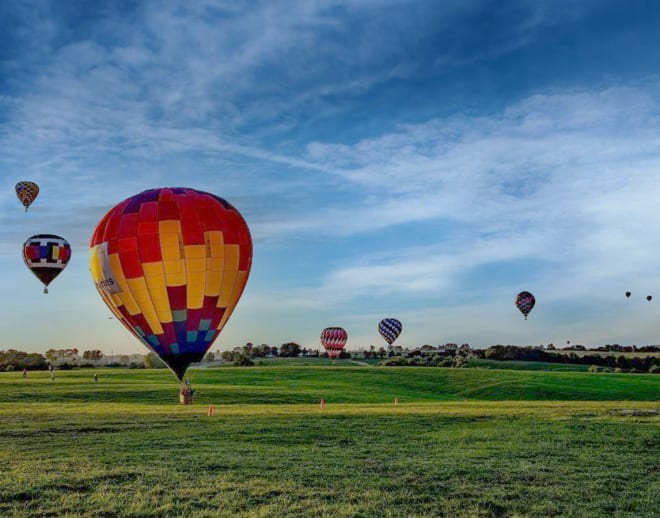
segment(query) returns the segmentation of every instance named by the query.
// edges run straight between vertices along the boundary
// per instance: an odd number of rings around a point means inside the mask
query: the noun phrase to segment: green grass
[[[660,506],[660,376],[473,369],[317,367],[272,367],[199,369],[190,372],[196,392],[194,406],[177,406],[178,387],[168,370],[99,370],[99,384],[92,383],[93,371],[58,372],[53,383],[47,373],[30,373],[26,380],[17,373],[0,373],[0,516],[591,516],[655,516]],[[206,416],[207,404],[214,403],[216,416]],[[322,396],[328,403],[322,411],[317,404]],[[396,395],[402,404],[391,404]]]
[[[552,401],[563,400],[624,400],[657,401],[660,393],[660,376],[644,374],[597,374],[593,373],[409,367],[341,367],[337,366],[303,367],[286,365],[279,367],[258,367],[240,368],[230,367],[191,369],[188,374],[197,392],[196,401],[205,404],[313,404],[322,398],[338,403],[391,403],[395,396],[410,402],[481,400],[502,400]],[[0,402],[113,402],[165,404],[176,400],[177,391],[173,376],[168,370],[138,370],[106,369],[98,371],[85,370],[57,372],[55,383],[51,382],[47,372],[31,372],[26,380],[19,373],[0,374]],[[99,384],[93,383],[93,372],[99,373]],[[12,390],[3,390],[8,385]]]
[[[502,369],[525,370],[539,370],[564,371],[587,372],[589,368],[589,365],[555,363],[549,362],[525,361],[503,361],[483,359],[470,359],[468,362],[468,367],[473,368]]]
[[[287,367],[296,366],[357,366],[359,364],[350,360],[342,359],[333,360],[329,358],[320,357],[300,358],[282,358],[277,357],[273,358],[256,358],[253,360],[256,366],[289,366]]]

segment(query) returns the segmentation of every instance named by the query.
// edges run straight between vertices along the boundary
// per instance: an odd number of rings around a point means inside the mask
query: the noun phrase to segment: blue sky
[[[456,342],[482,347],[494,344],[660,344],[657,303],[644,300],[653,293],[660,304],[660,181],[660,7],[651,2],[581,1],[278,1],[123,1],[88,2],[6,1],[0,5],[0,269],[4,294],[0,299],[0,347],[39,351],[56,346],[134,352],[144,350],[110,315],[94,288],[88,270],[88,243],[96,223],[114,204],[147,188],[180,185],[213,192],[234,204],[248,221],[254,239],[254,262],[247,290],[213,350],[251,343],[281,344],[291,340],[315,348],[323,327],[340,325],[349,332],[348,348],[385,345],[376,330],[381,317],[398,317],[403,323],[402,346]],[[46,296],[21,259],[22,242],[35,233],[56,233],[70,240],[73,258]],[[14,195],[14,184],[21,179],[38,182],[42,192],[27,215]],[[521,289],[535,293],[538,304],[525,322],[512,303]]]

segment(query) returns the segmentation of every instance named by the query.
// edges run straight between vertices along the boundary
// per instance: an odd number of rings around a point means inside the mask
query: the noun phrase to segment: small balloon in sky
[[[160,188],[145,191],[123,201],[110,210],[97,225],[90,242],[90,268],[97,290],[114,315],[138,340],[162,359],[181,382],[190,363],[199,362],[223,329],[239,300],[248,280],[252,259],[252,242],[248,226],[240,213],[226,201],[213,194],[188,188]]]
[[[528,316],[535,304],[535,297],[530,292],[526,291],[522,291],[516,296],[515,305],[524,316],[526,320]]]
[[[630,291],[626,291],[625,294],[625,295],[628,299],[631,295],[631,292]]]
[[[646,298],[647,301],[651,301],[653,297],[650,295],[649,294]]]
[[[332,359],[336,358],[344,348],[347,341],[347,333],[342,327],[328,327],[322,331],[320,339],[321,343]]]
[[[25,208],[25,211],[28,211],[29,206],[34,202],[39,193],[39,188],[37,184],[33,182],[29,181],[19,181],[15,186],[15,190],[18,198],[21,202]]]
[[[390,346],[398,337],[402,331],[402,323],[398,319],[392,318],[386,318],[381,320],[378,326],[378,330],[381,335]]]
[[[23,246],[23,256],[25,264],[32,272],[44,285],[44,293],[48,293],[48,286],[64,269],[67,265],[71,256],[71,247],[67,240],[59,236],[51,234],[38,234],[27,239]]]

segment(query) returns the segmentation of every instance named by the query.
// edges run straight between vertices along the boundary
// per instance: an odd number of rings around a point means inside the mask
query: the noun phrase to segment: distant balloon
[[[625,295],[628,299],[631,295],[631,292],[630,291],[626,291],[625,294]]]
[[[99,294],[115,316],[138,340],[162,359],[181,382],[190,363],[200,361],[220,333],[233,311],[247,283],[252,261],[252,242],[248,226],[239,212],[226,201],[212,194],[187,188],[161,188],[147,190],[123,201],[110,210],[97,225],[90,243],[90,270]]]
[[[402,330],[402,323],[398,319],[392,318],[386,318],[381,320],[378,326],[378,330],[388,344],[389,346],[397,339],[400,334]]]
[[[650,295],[649,294],[646,298],[647,301],[651,301],[652,300],[652,296]]]
[[[39,192],[39,188],[37,184],[33,182],[29,181],[19,181],[15,186],[17,196],[25,208],[27,212],[29,207],[36,198]]]
[[[48,285],[59,275],[69,262],[71,255],[71,248],[68,242],[63,238],[59,236],[50,234],[39,234],[31,237],[23,244],[23,255],[24,261],[27,266],[32,272],[44,285],[44,293],[48,293]]]
[[[522,291],[517,295],[515,303],[520,312],[524,315],[526,320],[528,315],[533,308],[535,304],[535,297],[531,293],[526,291]]]
[[[348,337],[347,333],[342,327],[328,327],[323,330],[320,337],[321,343],[332,359],[336,358],[344,348]]]

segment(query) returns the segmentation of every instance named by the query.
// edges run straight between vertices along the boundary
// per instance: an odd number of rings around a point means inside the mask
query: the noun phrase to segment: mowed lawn
[[[98,370],[99,383],[93,383],[93,371],[57,372],[53,383],[47,374],[0,373],[0,516],[526,516],[657,516],[660,509],[660,376],[648,375],[470,369],[287,366],[190,370],[196,395],[194,406],[177,405],[178,385],[167,370]],[[207,416],[208,404],[214,404],[215,416]],[[325,409],[318,408],[321,397],[327,401]]]

